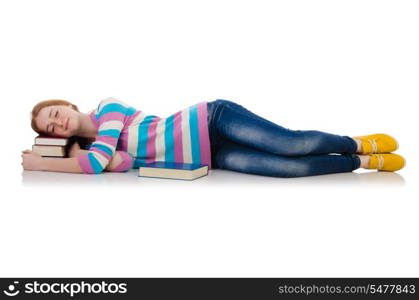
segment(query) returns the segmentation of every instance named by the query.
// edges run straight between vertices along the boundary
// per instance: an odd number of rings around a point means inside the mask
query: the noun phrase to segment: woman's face
[[[70,137],[76,135],[79,127],[79,112],[72,109],[71,105],[66,106],[64,105],[52,105],[54,106],[43,107],[39,112],[35,120],[37,126],[40,130],[48,135],[52,136],[63,137]]]

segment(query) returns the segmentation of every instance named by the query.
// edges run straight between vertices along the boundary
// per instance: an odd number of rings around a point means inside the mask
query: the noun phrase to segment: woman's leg
[[[262,151],[227,141],[225,141],[214,154],[215,165],[219,168],[245,173],[277,177],[283,177],[287,178],[318,175],[334,173],[350,172],[360,167],[360,160],[358,156],[354,154],[350,154],[342,155],[334,154],[313,155],[297,157],[290,157],[282,156]]]
[[[209,119],[209,126],[211,130],[216,131],[216,134],[235,143],[240,144],[260,150],[283,156],[298,156],[320,154],[337,153],[352,154],[356,152],[357,148],[357,143],[351,138],[347,136],[342,136],[314,130],[292,130],[284,128],[253,113],[241,106],[231,101],[219,99],[208,103]]]

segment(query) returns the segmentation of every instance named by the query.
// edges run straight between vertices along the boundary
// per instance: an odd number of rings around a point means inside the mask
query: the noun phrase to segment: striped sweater
[[[109,163],[116,150],[124,160],[111,171],[118,172],[124,172],[133,167],[134,160],[150,163],[155,161],[178,162],[207,164],[211,169],[211,158],[207,114],[207,102],[201,102],[178,112],[166,118],[162,118],[152,115],[148,115],[114,98],[107,98],[102,100],[97,108],[88,114],[98,131],[95,141],[91,145],[87,154],[78,156],[78,161],[83,173],[94,174],[101,173]]]

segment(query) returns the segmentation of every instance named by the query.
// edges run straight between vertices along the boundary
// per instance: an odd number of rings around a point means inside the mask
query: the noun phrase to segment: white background
[[[298,276],[419,276],[418,209],[418,111],[414,108],[419,96],[419,6],[417,1],[77,1],[14,1],[0,2],[0,87],[2,111],[0,230],[0,276]],[[351,173],[292,179],[272,178],[215,170],[207,177],[191,182],[138,178],[135,173],[91,175],[22,171],[20,151],[31,147],[35,133],[30,129],[29,112],[38,101],[49,99],[65,99],[76,103],[83,113],[95,108],[100,100],[111,95],[147,113],[164,117],[198,102],[220,98],[235,101],[262,116],[290,129],[313,129],[351,136],[385,132],[396,137],[401,145],[399,151],[407,160],[406,168],[397,173],[355,171]]]

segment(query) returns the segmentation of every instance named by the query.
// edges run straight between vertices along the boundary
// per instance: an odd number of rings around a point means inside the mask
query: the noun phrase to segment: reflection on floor
[[[22,182],[23,186],[31,186],[90,185],[112,186],[145,184],[150,185],[160,184],[169,185],[227,185],[249,185],[253,184],[266,185],[296,186],[317,185],[323,186],[340,185],[369,186],[404,186],[405,180],[400,174],[391,172],[379,172],[373,171],[360,173],[354,172],[296,178],[280,178],[252,175],[217,169],[218,170],[211,170],[209,175],[193,181],[174,180],[150,178],[138,177],[138,170],[133,169],[126,173],[104,173],[97,175],[74,174],[68,173],[31,171],[22,171]]]

